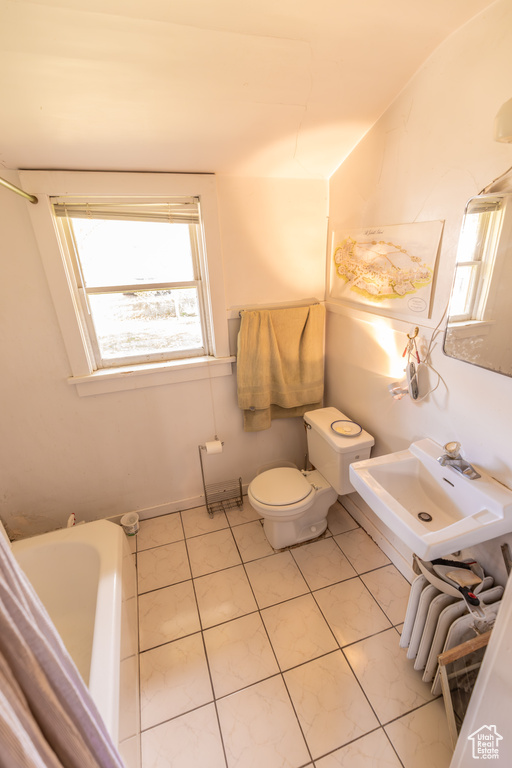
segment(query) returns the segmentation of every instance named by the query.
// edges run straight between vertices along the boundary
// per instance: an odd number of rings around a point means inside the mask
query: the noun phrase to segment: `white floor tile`
[[[209,704],[151,729],[142,734],[142,763],[144,768],[225,768],[226,764],[214,704]]]
[[[143,651],[199,631],[201,630],[192,580],[177,584],[144,594],[139,596],[139,636],[140,650]]]
[[[238,566],[198,578],[194,581],[201,622],[203,629],[222,623],[247,614],[257,610],[257,605],[243,566]]]
[[[253,508],[248,500],[247,496],[243,496],[243,508],[235,507],[226,511],[226,514],[230,525],[234,527],[241,524],[261,519],[261,515]]]
[[[227,695],[278,673],[279,668],[260,617],[258,613],[253,613],[204,631],[204,636],[208,660],[216,698]]]
[[[247,563],[245,567],[259,606],[263,608],[309,592],[308,587],[289,551],[286,551]]]
[[[335,536],[335,540],[358,574],[389,564],[390,562],[388,558],[361,527],[354,530]]]
[[[227,518],[224,512],[216,512],[211,519],[205,506],[193,508],[181,512],[184,531],[187,538],[205,534],[229,527]]]
[[[338,502],[329,511],[329,537],[274,554],[264,535],[260,517],[244,497],[244,506],[208,517],[205,506],[141,522],[137,543],[140,632],[140,665],[143,768],[302,768],[330,768],[400,768],[399,756],[405,768],[448,768],[451,752],[442,699],[433,701],[429,689],[399,646],[399,634],[393,626],[402,622],[410,585]],[[138,743],[130,751],[126,740],[129,765]]]
[[[353,519],[346,509],[337,501],[329,510],[327,519],[329,532],[334,536],[359,527],[357,522]]]
[[[139,594],[190,579],[191,575],[185,542],[180,540],[179,542],[169,544],[140,552],[137,556],[138,589]]]
[[[274,553],[273,549],[266,538],[263,527],[259,521],[255,521],[239,525],[233,528],[233,534],[243,562],[246,562],[266,556]]]
[[[292,554],[311,590],[315,590],[356,576],[356,572],[340,549],[336,542],[333,538],[327,538],[292,550]]]
[[[311,595],[308,594],[262,610],[262,617],[280,666],[281,670],[286,670],[337,649],[336,640]]]
[[[448,768],[452,757],[452,752],[443,700],[437,699],[389,724],[385,728],[405,768]]]
[[[390,622],[377,603],[369,593],[361,579],[356,577],[335,585],[316,591],[314,597],[341,647],[367,637],[390,627]]]
[[[241,560],[230,528],[187,539],[187,545],[190,559],[190,563],[193,577],[197,577],[231,567],[240,564]]]
[[[178,541],[183,540],[184,536],[180,513],[176,513],[165,515],[147,520],[141,521],[139,531],[136,537],[137,545],[137,549],[139,552],[146,549]]]
[[[198,633],[140,654],[141,725],[143,730],[203,705],[212,701],[213,696],[201,634]]]
[[[121,742],[118,747],[120,755],[123,761],[124,768],[141,768],[141,737],[139,733],[138,735]]]
[[[382,724],[386,723],[431,700],[430,686],[422,681],[420,672],[414,670],[411,661],[407,659],[405,649],[399,648],[399,636],[393,628],[379,634],[361,641],[344,649],[346,656],[360,683]]]
[[[359,739],[329,755],[315,762],[316,768],[402,768],[402,765],[382,728]],[[436,763],[431,764],[437,768]]]
[[[276,676],[219,700],[217,704],[229,768],[297,768],[306,764],[311,760],[281,676]]]
[[[118,735],[119,741],[127,740],[137,735],[140,731],[140,710],[139,663],[138,656],[134,655],[121,660],[119,667],[119,695],[118,724]]]
[[[363,574],[361,578],[393,624],[397,624],[404,621],[411,586],[394,565],[391,565]]]
[[[378,727],[378,722],[340,650],[327,655],[284,673],[284,677],[307,742],[314,759],[315,759]]]

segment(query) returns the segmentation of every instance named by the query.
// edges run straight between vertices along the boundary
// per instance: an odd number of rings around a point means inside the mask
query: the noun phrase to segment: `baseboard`
[[[144,520],[192,508],[204,506],[205,502],[204,493],[196,496],[167,503],[151,507],[126,511],[136,511],[140,520]],[[118,523],[124,512],[105,519]],[[242,486],[242,494],[246,496],[248,484]]]

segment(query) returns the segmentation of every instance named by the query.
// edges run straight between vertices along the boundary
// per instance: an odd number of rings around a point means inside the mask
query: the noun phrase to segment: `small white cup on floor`
[[[132,536],[138,533],[139,527],[139,515],[135,512],[131,512],[122,516],[120,523],[123,528],[127,536]]]

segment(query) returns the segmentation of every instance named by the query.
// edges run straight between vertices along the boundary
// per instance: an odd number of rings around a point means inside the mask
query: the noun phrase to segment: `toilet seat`
[[[265,534],[271,546],[277,550],[320,536],[327,528],[327,511],[337,498],[337,493],[319,471],[313,470],[302,473],[297,469],[283,467],[264,471],[249,484],[247,493],[249,502],[262,517]]]
[[[268,470],[255,477],[250,485],[253,498],[261,504],[272,507],[287,507],[306,501],[314,490],[306,478],[298,469],[284,467]]]

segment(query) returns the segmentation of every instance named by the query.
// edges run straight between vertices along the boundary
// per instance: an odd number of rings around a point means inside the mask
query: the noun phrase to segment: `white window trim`
[[[450,314],[450,323],[485,323],[489,321],[489,313],[488,309],[492,278],[494,267],[500,247],[500,240],[505,218],[507,211],[507,203],[500,194],[487,196],[493,200],[501,197],[501,207],[493,212],[494,218],[488,225],[486,233],[485,242],[481,244],[477,258],[459,260],[460,255],[465,255],[463,250],[461,254],[461,242],[459,245],[453,280],[454,286],[457,276],[457,270],[462,267],[473,267],[476,271],[466,292],[467,312],[459,314]],[[465,216],[472,201],[485,201],[485,196],[478,196],[468,202]]]
[[[125,173],[106,172],[20,171],[21,184],[38,197],[38,205],[29,204],[29,210],[71,368],[70,383],[76,385],[78,394],[82,396],[209,377],[231,374],[231,364],[236,359],[229,356],[229,343],[215,175],[209,174]],[[210,293],[209,319],[213,334],[213,354],[207,357],[178,359],[162,363],[131,365],[116,368],[95,370],[95,363],[90,350],[79,303],[76,298],[66,258],[62,252],[50,201],[51,197],[68,195],[129,197],[200,196],[207,260],[207,277]]]

